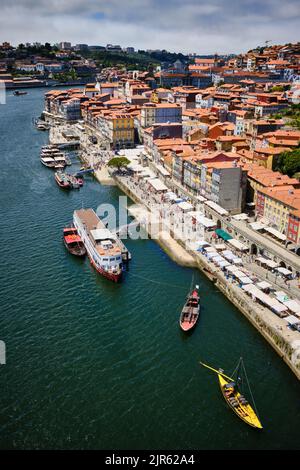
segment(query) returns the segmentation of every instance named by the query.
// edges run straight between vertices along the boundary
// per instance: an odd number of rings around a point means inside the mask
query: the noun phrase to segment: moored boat
[[[55,174],[55,179],[58,185],[63,188],[68,189],[78,189],[83,185],[83,181],[82,179],[70,174],[66,173],[62,171],[57,171]]]
[[[43,165],[49,168],[55,168],[55,161],[52,157],[42,156],[41,154],[40,160]]]
[[[81,209],[74,211],[73,220],[74,225],[82,239],[87,251],[91,263],[98,273],[110,280],[117,282],[121,281],[122,275],[123,262],[122,259],[122,252],[116,237],[110,230],[105,227],[103,223],[92,209]]]
[[[185,303],[180,316],[180,326],[183,331],[188,331],[192,329],[195,325],[199,317],[200,313],[200,297],[198,291],[199,287],[197,284],[190,292]]]
[[[86,254],[86,249],[83,243],[81,238],[78,234],[77,229],[74,227],[66,227],[63,231],[63,238],[64,244],[68,251],[72,254],[76,256],[85,256]]]
[[[21,91],[17,90],[13,92],[13,95],[18,96],[25,95],[29,92],[23,91]]]
[[[67,175],[64,174],[63,171],[59,171],[55,172],[55,179],[56,181],[59,186],[60,187],[64,189],[71,189],[72,187]]]
[[[72,188],[77,189],[78,189],[83,186],[83,179],[75,176],[76,175],[67,174],[67,176],[69,180],[72,187]]]
[[[220,387],[223,396],[229,406],[239,418],[252,427],[258,429],[262,429],[263,427],[258,416],[250,388],[249,382],[246,373],[242,358],[241,357],[235,370],[237,373],[237,380],[224,374],[222,369],[217,370],[201,362],[200,364],[216,373],[217,373]],[[244,371],[249,389],[253,402],[253,408],[241,392],[240,387],[241,378],[239,374]]]
[[[63,169],[66,165],[65,160],[63,156],[49,156],[42,154],[41,153],[40,159],[42,164],[47,167],[49,168],[58,169]]]

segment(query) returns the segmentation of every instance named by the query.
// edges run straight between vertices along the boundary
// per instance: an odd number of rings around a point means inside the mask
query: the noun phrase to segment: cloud
[[[13,0],[0,0],[0,41],[8,40],[15,44],[20,42],[47,41],[51,42],[70,41],[75,44],[82,43],[105,45],[111,43],[150,49],[163,48],[173,51],[205,53],[219,53],[242,52],[262,44],[271,38],[273,44],[298,41],[299,9],[298,0],[241,0],[212,0],[208,1],[198,0],[132,0],[85,0]]]

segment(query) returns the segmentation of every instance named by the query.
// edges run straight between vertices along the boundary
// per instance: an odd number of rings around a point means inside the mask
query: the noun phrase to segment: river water
[[[80,191],[63,192],[55,183],[52,171],[42,166],[39,160],[39,148],[47,142],[48,135],[34,129],[31,120],[42,112],[44,89],[32,89],[27,95],[16,97],[9,91],[6,105],[0,105],[1,207],[0,338],[6,344],[7,364],[0,366],[0,448],[139,449],[299,449],[300,402],[298,381],[272,349],[236,308],[198,271],[181,267],[172,262],[153,240],[129,240],[125,242],[134,257],[122,284],[116,285],[96,274],[87,260],[76,259],[67,253],[62,242],[62,227],[72,219],[73,210],[82,206],[96,208],[100,203],[107,202],[117,206],[120,192],[117,188],[101,186],[89,177]],[[200,360],[231,373],[241,355],[244,360],[264,429],[260,432],[248,427],[229,410],[220,393],[216,375],[198,365]],[[178,321],[181,308],[190,285],[193,272],[202,296],[201,318],[193,333],[187,336],[180,331]]]

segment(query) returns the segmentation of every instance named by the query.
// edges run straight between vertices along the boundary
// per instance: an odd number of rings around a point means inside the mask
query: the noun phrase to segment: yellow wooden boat
[[[223,396],[229,406],[237,415],[241,419],[246,423],[252,427],[258,429],[262,429],[263,427],[257,414],[249,403],[246,399],[240,392],[236,383],[233,378],[229,377],[223,373],[222,369],[217,370],[201,362],[200,364],[209,369],[213,371],[218,374],[219,383]],[[239,368],[240,363],[243,364],[241,358],[238,365]]]

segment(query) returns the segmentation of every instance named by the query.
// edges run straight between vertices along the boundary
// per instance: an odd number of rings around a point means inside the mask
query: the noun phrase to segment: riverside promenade
[[[155,239],[171,258],[180,264],[191,267],[196,267],[211,280],[215,283],[216,287],[240,310],[251,323],[262,335],[286,363],[300,381],[300,333],[287,327],[286,321],[247,295],[232,278],[227,278],[222,270],[213,265],[203,254],[191,250],[187,250],[183,240],[173,238],[172,227],[170,231],[163,231],[163,223],[157,220],[157,225],[154,231],[156,235]],[[120,189],[139,205],[138,207],[129,208],[129,213],[136,218],[147,232],[153,233],[153,227],[148,225],[144,220],[151,220],[150,214],[152,205],[159,204],[159,198],[144,192],[141,187],[136,184],[130,178],[115,175],[114,178]]]
[[[158,220],[154,229],[156,233],[155,240],[174,261],[184,266],[196,267],[211,280],[215,283],[216,287],[236,306],[262,335],[286,363],[300,380],[300,333],[287,327],[287,322],[246,294],[235,281],[227,278],[222,270],[213,265],[203,254],[187,249],[185,240],[178,238],[176,231],[176,224],[167,227]],[[160,196],[148,193],[135,181],[133,177],[121,176],[108,172],[107,163],[113,155],[110,151],[97,149],[90,143],[88,132],[76,131],[80,140],[80,158],[87,164],[95,168],[95,176],[101,184],[115,184],[136,203],[140,206],[129,208],[129,212],[146,230],[149,234],[153,233],[153,221],[151,226],[142,223],[149,216],[153,207],[161,204]],[[49,138],[51,144],[59,141],[61,134],[65,127],[60,125],[51,130]],[[286,292],[288,287],[278,280],[277,287]],[[268,279],[271,284],[273,279]],[[250,264],[246,267],[250,269]]]

